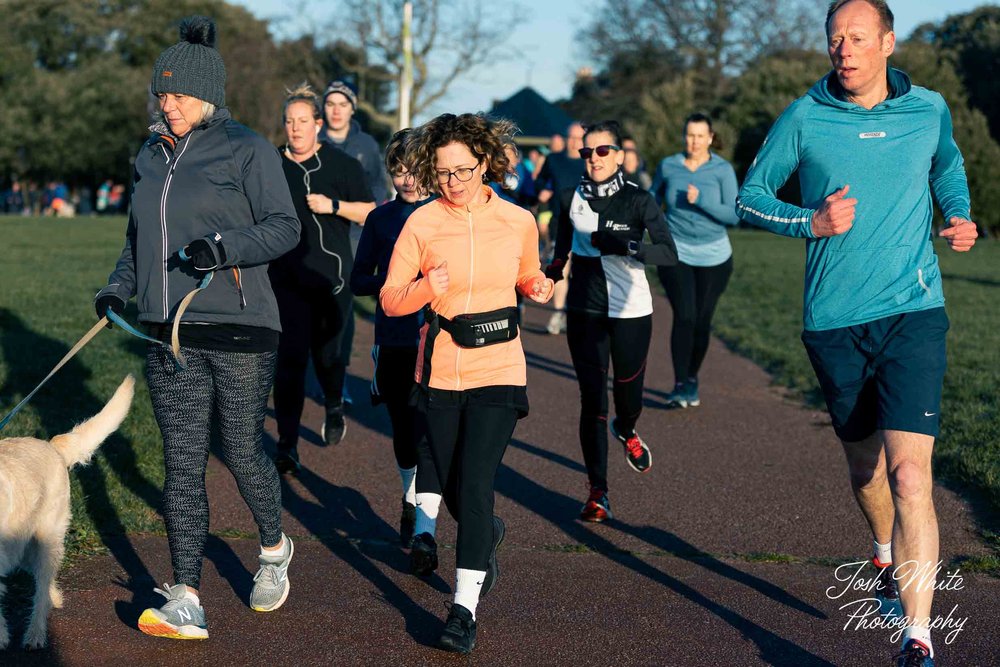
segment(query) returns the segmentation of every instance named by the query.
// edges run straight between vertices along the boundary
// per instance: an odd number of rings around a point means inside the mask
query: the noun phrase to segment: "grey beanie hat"
[[[162,52],[154,65],[151,87],[152,94],[171,93],[188,95],[220,107],[225,106],[225,89],[226,73],[223,60],[216,48],[216,26],[212,19],[202,16],[190,16],[180,23],[180,41]]]

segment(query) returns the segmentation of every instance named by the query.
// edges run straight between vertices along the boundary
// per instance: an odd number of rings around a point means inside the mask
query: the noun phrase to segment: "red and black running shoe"
[[[616,426],[616,420],[613,420],[610,426],[611,432],[623,445],[625,453],[626,462],[636,471],[642,473],[647,471],[651,468],[652,462],[651,452],[649,448],[637,433],[633,429],[631,434],[627,436],[619,432]]]

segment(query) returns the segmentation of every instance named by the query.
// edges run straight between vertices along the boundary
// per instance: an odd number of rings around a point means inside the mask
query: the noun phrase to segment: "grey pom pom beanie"
[[[216,28],[213,19],[201,16],[193,16],[182,20],[180,27],[180,41],[162,52],[154,65],[151,87],[152,94],[171,93],[188,95],[220,107],[225,106],[225,89],[226,73],[223,59],[215,47],[216,39]]]

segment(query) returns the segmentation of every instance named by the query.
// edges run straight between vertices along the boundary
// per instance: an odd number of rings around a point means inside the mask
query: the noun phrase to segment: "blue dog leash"
[[[179,370],[186,370],[186,362],[180,350],[179,337],[179,328],[181,317],[193,298],[210,284],[215,272],[208,272],[199,283],[197,287],[186,295],[179,305],[173,323],[171,341],[170,345],[140,332],[109,307],[106,312],[106,316],[101,318],[70,350],[56,365],[44,379],[8,414],[0,422],[1,431],[11,420],[47,382],[55,374],[111,321],[116,324],[129,334],[146,341],[167,347],[171,352]]]

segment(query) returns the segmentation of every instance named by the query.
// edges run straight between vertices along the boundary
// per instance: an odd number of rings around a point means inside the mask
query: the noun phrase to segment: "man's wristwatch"
[[[633,240],[629,240],[627,243],[627,251],[629,257],[633,257],[637,255],[640,249],[640,242]]]
[[[332,207],[332,214],[337,214],[339,211],[340,206],[340,202],[338,199],[332,198],[331,197]]]

